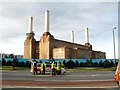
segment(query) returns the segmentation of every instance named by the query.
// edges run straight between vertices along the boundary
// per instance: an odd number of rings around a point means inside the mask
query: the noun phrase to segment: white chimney
[[[49,11],[47,11],[49,10],[45,11],[45,32],[49,32]]]
[[[29,21],[29,33],[32,33],[33,31],[33,18],[34,17],[30,16]]]
[[[85,31],[86,43],[89,43],[89,33],[88,28],[85,28]]]
[[[74,42],[74,31],[72,31],[71,34],[71,40],[73,44]]]

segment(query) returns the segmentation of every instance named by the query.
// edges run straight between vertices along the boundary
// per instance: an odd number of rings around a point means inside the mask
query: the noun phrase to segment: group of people
[[[59,61],[57,64],[57,68],[56,65],[54,62],[52,62],[50,67],[52,71],[52,75],[57,75],[55,74],[60,75],[61,73],[61,63]],[[46,71],[46,65],[43,61],[40,66],[40,71],[39,69],[40,73],[40,74],[45,75]],[[34,62],[33,69],[33,74],[35,75],[39,74],[37,72],[38,70],[37,66],[38,68],[37,63],[38,62]]]

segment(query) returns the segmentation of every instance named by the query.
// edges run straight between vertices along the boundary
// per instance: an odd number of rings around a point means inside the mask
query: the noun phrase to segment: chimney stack
[[[74,31],[72,31],[71,34],[71,40],[73,44],[74,42]]]
[[[33,18],[34,17],[30,16],[29,21],[29,33],[32,33],[33,31]]]
[[[89,33],[88,28],[85,28],[85,31],[86,43],[89,43]]]
[[[45,11],[45,32],[49,32],[49,11],[47,11],[49,10]]]

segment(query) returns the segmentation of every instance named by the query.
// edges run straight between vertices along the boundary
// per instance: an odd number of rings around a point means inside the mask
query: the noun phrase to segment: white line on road
[[[36,81],[54,81],[52,82],[56,81],[67,82],[65,81],[69,82],[67,81],[72,82],[80,81],[84,82],[89,81],[87,82],[96,81],[116,81],[113,79],[108,79],[104,80],[33,80]]]
[[[80,76],[84,77],[89,76],[100,76],[104,74],[94,74],[92,75],[54,75],[57,76]],[[51,77],[50,75],[27,75],[30,76],[42,76],[46,77],[50,76]],[[109,74],[108,73],[108,75],[109,75]],[[53,75],[53,77],[54,77],[54,76]]]

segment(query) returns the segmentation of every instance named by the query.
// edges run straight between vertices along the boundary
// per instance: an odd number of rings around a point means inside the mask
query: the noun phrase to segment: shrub
[[[12,66],[12,61],[8,60],[7,62],[6,60],[6,65],[8,66]]]
[[[92,67],[93,66],[94,67],[98,67],[99,65],[97,62],[93,63]]]
[[[2,58],[2,65],[6,65],[6,62],[4,58]]]
[[[80,65],[80,67],[85,67],[87,65],[83,62],[81,62]]]
[[[71,60],[70,60],[66,63],[66,67],[69,68],[74,68],[75,66],[75,62]]]
[[[110,67],[110,62],[107,60],[106,59],[103,63],[105,69],[106,68]]]
[[[91,58],[89,61],[87,58],[86,63],[87,68],[88,67],[92,66],[93,63]]]
[[[79,67],[79,63],[76,59],[75,63],[75,67]]]

